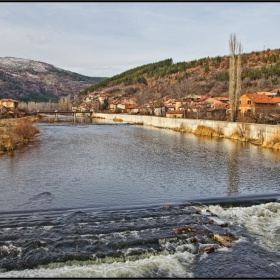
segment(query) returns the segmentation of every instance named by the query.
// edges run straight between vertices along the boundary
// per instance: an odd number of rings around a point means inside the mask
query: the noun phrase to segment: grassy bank
[[[218,128],[214,129],[210,127],[199,125],[195,130],[185,129],[183,125],[182,126],[173,128],[172,130],[179,132],[186,133],[184,132],[191,133],[202,136],[213,137],[221,137],[250,143],[257,146],[261,146],[261,147],[274,149],[280,151],[280,130],[276,131],[273,136],[266,141],[265,142],[261,133],[257,139],[250,138],[248,135],[248,128],[246,128],[246,125],[242,124],[229,136],[225,136],[222,131],[222,127],[216,127]]]
[[[37,118],[31,117],[22,117],[24,118],[12,119],[0,119],[0,154],[3,154],[9,151],[12,151],[16,149],[20,146],[26,144],[39,132],[39,127],[32,125]]]

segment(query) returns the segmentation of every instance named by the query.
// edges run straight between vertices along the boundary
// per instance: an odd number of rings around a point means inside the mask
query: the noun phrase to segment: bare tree
[[[140,111],[144,112],[149,111],[147,107],[146,106],[147,103],[150,99],[151,94],[149,89],[141,89],[138,94],[136,94],[137,101],[137,105],[140,107]]]
[[[231,120],[232,122],[236,122],[238,115],[239,104],[239,100],[241,93],[241,76],[242,72],[241,63],[241,57],[242,47],[241,42],[237,42],[235,33],[230,35],[229,44],[230,53],[229,70],[229,98],[231,109]]]

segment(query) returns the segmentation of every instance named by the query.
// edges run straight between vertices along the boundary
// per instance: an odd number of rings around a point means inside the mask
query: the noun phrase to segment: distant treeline
[[[19,104],[19,108],[23,109],[30,112],[39,110],[42,111],[50,111],[58,109],[59,110],[71,110],[72,106],[71,98],[71,94],[67,96],[62,98],[57,102],[51,102],[53,101],[45,102],[36,102],[32,101],[26,102],[20,102]]]
[[[53,110],[57,109],[58,105],[58,102],[33,102],[35,101],[23,102],[21,101],[19,104],[19,108],[30,112],[40,110]]]

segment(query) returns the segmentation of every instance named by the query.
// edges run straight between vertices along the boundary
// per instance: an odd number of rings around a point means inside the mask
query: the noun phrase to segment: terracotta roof
[[[138,105],[134,104],[130,105],[129,104],[128,109],[134,109],[138,108]]]
[[[165,114],[182,114],[185,112],[182,110],[172,110],[170,111],[169,111]]]
[[[223,102],[218,100],[215,98],[210,98],[212,97],[208,98],[205,100],[207,103],[212,103],[219,104]]]
[[[215,111],[220,111],[228,109],[225,107],[221,107],[215,108],[217,107],[213,108],[208,108],[206,111],[210,112]]]
[[[227,97],[213,97],[216,99],[220,101],[229,101],[229,98]]]
[[[265,104],[275,104],[280,102],[280,97],[270,97],[264,94],[247,94],[245,95],[256,103]]]
[[[197,100],[199,102],[204,101],[209,98],[207,97],[209,96],[204,96]]]

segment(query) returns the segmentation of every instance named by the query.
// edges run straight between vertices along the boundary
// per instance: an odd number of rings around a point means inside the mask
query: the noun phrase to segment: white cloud
[[[118,74],[131,68],[169,58],[173,58],[174,62],[191,60],[209,56],[228,55],[228,40],[230,32],[235,32],[238,39],[242,42],[244,51],[262,50],[264,46],[268,48],[280,48],[276,39],[279,20],[280,5],[276,3],[222,2],[207,3],[169,2],[134,2],[65,2],[17,2],[15,3],[0,3],[0,21],[1,51],[0,56],[9,56],[20,57],[47,62],[61,68],[91,76],[110,76]]]

